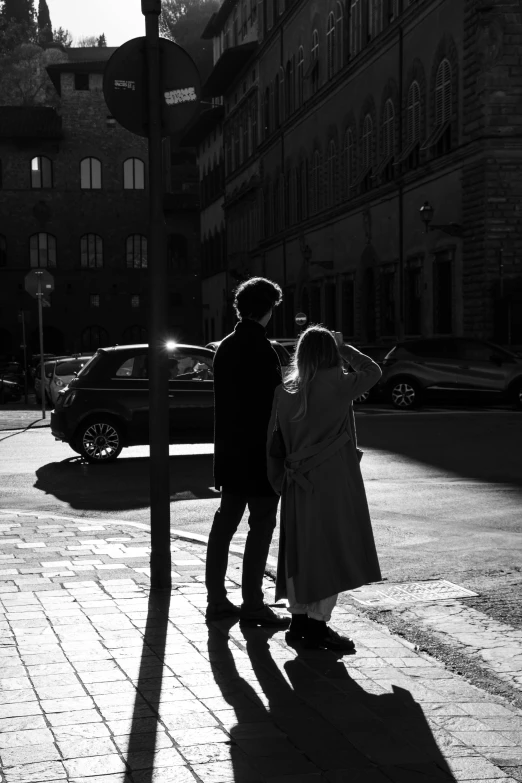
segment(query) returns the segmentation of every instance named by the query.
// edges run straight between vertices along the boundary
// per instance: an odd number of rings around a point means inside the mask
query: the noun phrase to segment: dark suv
[[[101,348],[58,396],[55,410],[51,413],[51,431],[56,439],[67,442],[71,448],[91,463],[104,463],[116,459],[123,447],[149,444],[149,412],[148,345],[132,345]],[[205,348],[187,345],[175,345],[169,352],[169,393],[170,411],[169,428],[170,442],[176,442],[183,433],[206,430],[212,440],[213,418],[213,352]]]
[[[400,409],[411,409],[429,398],[443,398],[466,402],[486,398],[495,401],[509,401],[522,409],[522,358],[492,343],[474,339],[448,337],[412,340],[397,344],[385,357],[382,364],[383,374],[379,386],[387,399]]]

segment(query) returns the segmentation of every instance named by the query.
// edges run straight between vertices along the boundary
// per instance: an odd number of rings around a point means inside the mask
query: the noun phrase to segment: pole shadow
[[[239,671],[224,628],[216,623],[209,627],[209,654],[216,683],[221,687],[223,698],[235,712],[236,724],[229,729],[233,741],[230,750],[230,759],[236,783],[253,782],[288,776],[291,781],[341,783],[448,783],[455,780],[434,737],[421,707],[407,690],[393,685],[393,693],[377,694],[366,691],[363,686],[351,678],[342,659],[332,653],[298,648],[296,656],[283,646],[269,644],[275,630],[242,627],[238,642],[243,637],[249,664],[242,664],[243,672]]]
[[[163,591],[151,589],[148,596],[147,617],[144,632],[139,674],[136,686],[137,690],[133,709],[132,720],[126,754],[126,761],[132,773],[133,783],[154,783],[154,760],[156,752],[159,722],[159,712],[162,688],[171,596],[170,590]]]

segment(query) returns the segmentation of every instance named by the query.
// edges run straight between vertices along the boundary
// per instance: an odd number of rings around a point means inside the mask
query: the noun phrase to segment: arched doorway
[[[108,346],[110,343],[108,332],[102,327],[94,325],[84,329],[82,333],[81,346],[81,350],[87,352],[94,352],[99,348]]]

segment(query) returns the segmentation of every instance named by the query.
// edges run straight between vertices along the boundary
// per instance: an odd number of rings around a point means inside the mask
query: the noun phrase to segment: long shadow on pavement
[[[164,661],[166,648],[171,596],[170,591],[157,591],[150,589],[140,666],[136,687],[137,691],[133,711],[126,756],[127,763],[131,767],[133,783],[152,783],[154,774],[154,761],[157,753],[158,725],[159,718],[155,716],[159,712],[164,675]]]
[[[49,463],[37,469],[34,487],[67,503],[74,509],[102,511],[126,510],[144,508],[150,506],[149,487],[149,475],[150,463],[148,458],[128,458],[104,465],[92,465],[84,462],[78,457],[57,462]],[[206,455],[174,456],[169,457],[170,483],[170,500],[182,500],[216,498],[216,494],[212,489],[214,484],[212,466],[213,458],[211,454]]]
[[[321,780],[336,783],[441,783],[455,780],[432,734],[421,707],[407,690],[395,686],[390,694],[372,694],[351,678],[343,661],[331,653],[301,650],[292,660],[286,649],[275,644],[272,655],[269,643],[272,633],[265,629],[240,629],[247,645],[248,666],[239,655],[241,671],[229,646],[226,627],[209,627],[209,654],[216,682],[221,687],[223,697],[235,711],[237,723],[230,731],[233,741],[230,751],[235,783],[254,783],[268,779],[286,779],[303,783]]]

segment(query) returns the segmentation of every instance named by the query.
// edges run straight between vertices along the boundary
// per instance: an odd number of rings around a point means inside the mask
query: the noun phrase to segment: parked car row
[[[51,417],[51,431],[56,439],[67,442],[78,454],[94,464],[115,460],[124,447],[149,443],[148,345],[101,347],[93,357],[70,357],[46,363],[50,397],[56,405]],[[432,338],[398,343],[392,347],[364,345],[358,347],[382,365],[383,375],[370,396],[360,400],[382,399],[402,410],[409,410],[438,394],[463,399],[481,393],[495,400],[508,400],[522,409],[522,358],[489,342],[456,338]],[[213,361],[217,344],[211,343],[207,347],[179,344],[169,346],[169,438],[175,443],[181,433],[204,431],[212,438],[213,420]],[[278,341],[273,341],[274,347],[282,359],[283,369],[289,366],[290,354]]]
[[[59,357],[44,362],[44,387],[45,401],[55,406],[59,391],[66,387],[92,356],[92,354],[87,355]],[[42,402],[41,376],[40,363],[36,367],[34,382],[35,396],[38,403]]]

